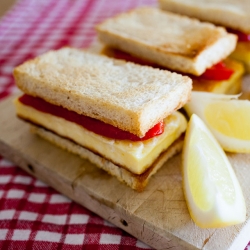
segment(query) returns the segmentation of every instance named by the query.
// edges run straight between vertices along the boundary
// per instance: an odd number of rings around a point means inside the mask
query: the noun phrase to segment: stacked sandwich
[[[18,117],[30,123],[33,131],[53,143],[69,151],[80,155],[138,191],[142,191],[150,178],[168,159],[181,150],[183,141],[183,134],[186,130],[187,122],[185,118],[178,110],[189,100],[192,87],[191,78],[174,73],[146,66],[142,66],[73,48],[63,48],[56,51],[50,51],[15,68],[14,75],[17,86],[25,93],[14,101]]]
[[[97,26],[97,31],[99,39],[104,46],[103,53],[117,58],[121,58],[139,63],[160,67],[188,75],[193,79],[193,90],[208,91],[218,93],[239,93],[241,90],[241,80],[243,73],[243,66],[236,61],[226,58],[234,51],[237,41],[237,36],[233,34],[228,33],[225,28],[216,26],[209,23],[200,22],[199,20],[161,10],[159,8],[143,7],[116,16],[108,19]]]
[[[157,8],[142,7],[106,20],[97,26],[98,37],[105,46],[103,51],[106,55],[95,54],[82,50],[71,48],[65,48],[55,51],[50,51],[15,68],[14,75],[17,86],[25,93],[15,100],[16,111],[19,118],[31,124],[32,131],[53,143],[69,151],[80,155],[117,178],[139,192],[144,189],[152,175],[171,157],[181,151],[187,122],[184,116],[178,110],[190,100],[191,89],[221,93],[236,93],[240,92],[243,69],[242,64],[227,58],[235,48],[238,36],[227,32],[224,28],[208,23],[203,23],[198,20],[161,10]],[[110,57],[117,57],[127,60],[120,60]],[[168,70],[182,73],[174,73]]]
[[[242,62],[245,66],[246,72],[250,73],[250,9],[250,1],[238,0],[208,0],[210,1],[202,0],[159,0],[160,7],[165,10],[197,18],[201,20],[206,21],[220,25],[225,26],[229,32],[235,33],[238,37],[238,42],[235,50],[232,54],[231,57],[236,59]]]

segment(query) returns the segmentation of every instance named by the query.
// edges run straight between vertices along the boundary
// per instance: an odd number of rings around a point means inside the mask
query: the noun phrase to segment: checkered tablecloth
[[[81,206],[70,200],[45,184],[29,175],[13,164],[0,156],[0,249],[111,249],[150,249],[150,247]],[[95,39],[95,33],[94,26],[104,19],[126,10],[143,5],[157,5],[156,0],[29,0],[19,0],[0,20],[0,100],[16,92],[12,74],[13,67],[50,49],[56,49],[68,45],[81,48],[90,46]]]

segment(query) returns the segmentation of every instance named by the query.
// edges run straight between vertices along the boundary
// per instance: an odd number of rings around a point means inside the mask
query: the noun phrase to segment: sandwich
[[[250,9],[250,2],[241,0],[214,0],[210,1],[202,0],[159,0],[159,4],[161,9],[168,11],[185,15],[197,18],[203,21],[207,21],[213,23],[217,25],[225,26],[229,32],[236,34],[238,36],[238,40],[236,48],[230,56],[230,57],[240,61],[244,64],[246,73],[250,73]]]
[[[190,98],[192,82],[189,77],[167,71],[139,65],[74,48],[63,48],[58,50],[50,51],[31,60],[25,62],[15,68],[13,73],[16,84],[23,94],[14,101],[17,116],[31,125],[31,131],[37,134],[58,146],[73,153],[77,154],[104,170],[137,191],[142,191],[148,183],[149,179],[169,158],[178,153],[182,149],[183,137],[187,126],[187,122],[183,114],[178,111]]]
[[[118,15],[107,19],[96,26],[99,41],[103,46],[101,53],[118,58],[122,58],[144,64],[169,70],[187,75],[193,79],[193,90],[209,91],[219,93],[236,93],[240,92],[241,86],[241,80],[243,72],[243,66],[239,63],[227,58],[235,48],[237,40],[237,36],[229,33],[222,27],[218,27],[209,23],[204,23],[199,20],[164,11],[160,9],[151,7],[141,7]]]

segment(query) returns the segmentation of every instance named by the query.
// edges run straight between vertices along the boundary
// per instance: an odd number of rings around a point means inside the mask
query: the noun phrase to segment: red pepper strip
[[[243,42],[250,42],[250,34],[245,33],[238,30],[230,29],[228,29],[228,32],[233,33],[238,36],[238,41]]]
[[[214,65],[210,68],[209,68],[200,76],[198,78],[206,80],[213,80],[217,81],[224,80],[228,80],[234,72],[234,70],[226,67],[225,63],[221,62],[218,63]]]
[[[103,122],[96,119],[81,115],[75,112],[62,107],[51,104],[40,98],[32,96],[25,94],[19,98],[19,101],[25,105],[30,106],[42,112],[48,113],[55,116],[63,118],[66,120],[76,123],[82,126],[88,130],[100,135],[108,137],[113,139],[124,140],[139,141],[146,140],[160,134],[164,133],[164,125],[163,120],[157,124],[147,132],[143,138],[141,138],[131,133],[122,130],[109,124]]]

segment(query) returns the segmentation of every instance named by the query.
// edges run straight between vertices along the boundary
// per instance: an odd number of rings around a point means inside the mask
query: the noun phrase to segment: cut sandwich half
[[[194,17],[199,19],[203,21],[207,21],[215,24],[227,27],[229,32],[236,34],[238,37],[238,42],[236,48],[230,57],[240,61],[245,65],[246,72],[250,73],[250,9],[250,1],[226,0],[209,0],[211,1],[203,0],[159,0],[159,4],[162,9],[176,13],[182,14],[190,17]]]
[[[55,51],[51,51],[32,60],[26,62],[14,69],[14,75],[17,86],[25,93],[15,101],[17,116],[31,124],[33,131],[53,143],[69,151],[80,155],[116,177],[121,181],[126,183],[135,190],[142,191],[146,185],[150,177],[162,166],[165,161],[182,150],[183,134],[186,130],[187,122],[183,115],[178,110],[189,100],[192,87],[192,82],[190,78],[166,71],[138,65],[120,60],[111,59],[107,57],[72,48],[65,48]]]
[[[142,7],[110,18],[99,24],[96,28],[100,42],[107,47],[103,51],[104,54],[118,58],[123,52],[123,58],[134,62],[167,69],[184,74],[189,75],[194,81],[199,83],[198,88],[204,91],[209,89],[209,91],[218,93],[239,92],[241,87],[241,78],[243,74],[243,67],[240,63],[227,59],[235,48],[237,40],[237,36],[229,33],[222,27],[218,27],[209,23],[203,23],[198,20],[168,12],[156,8],[148,7]],[[133,55],[134,59],[127,55]],[[196,84],[193,88],[196,89]]]

